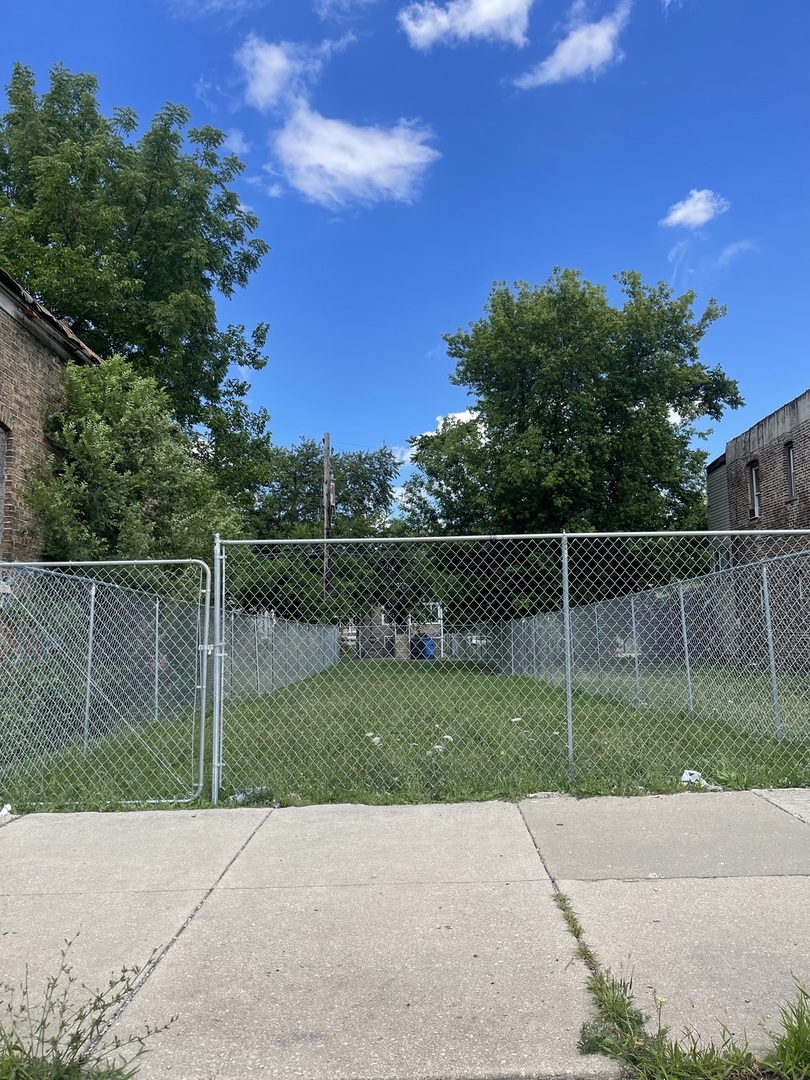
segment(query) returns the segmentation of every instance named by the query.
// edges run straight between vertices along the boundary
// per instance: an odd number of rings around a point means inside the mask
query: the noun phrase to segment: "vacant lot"
[[[759,730],[731,703],[723,717],[715,704],[711,713],[659,710],[649,692],[641,709],[593,694],[573,694],[573,767],[569,763],[565,692],[530,678],[491,673],[467,662],[347,661],[265,696],[226,701],[222,798],[242,793],[252,802],[364,801],[389,802],[514,797],[541,790],[562,790],[585,794],[675,790],[684,768],[698,769],[710,780],[728,787],[810,785],[810,755],[806,738],[776,741],[767,712]],[[126,800],[173,800],[192,792],[198,759],[195,735],[188,719],[144,725],[93,744],[86,758],[78,747],[29,758],[0,774],[0,797],[15,804],[112,806]]]

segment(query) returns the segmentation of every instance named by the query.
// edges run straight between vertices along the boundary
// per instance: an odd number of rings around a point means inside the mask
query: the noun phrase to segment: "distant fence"
[[[194,797],[202,790],[204,717],[206,706],[208,620],[210,605],[209,570],[203,563],[178,561],[75,564],[65,567],[0,563],[0,791],[5,797],[47,803],[183,800]]]
[[[810,732],[806,710],[797,707],[810,666],[810,550],[806,551],[776,553],[749,564],[733,565],[693,578],[587,605],[549,613],[478,629],[478,657],[501,672],[536,677],[556,686],[566,685],[566,655],[570,661],[571,690],[609,697],[639,709],[734,718],[734,723],[752,730],[771,730],[776,737],[806,738]]]
[[[223,695],[226,700],[243,700],[267,694],[319,673],[339,660],[340,643],[338,627],[307,624],[276,618],[274,614],[250,615],[229,611],[225,617],[225,630],[228,640],[223,677]]]

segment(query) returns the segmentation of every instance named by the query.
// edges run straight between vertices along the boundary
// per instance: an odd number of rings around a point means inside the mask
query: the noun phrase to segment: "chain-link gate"
[[[55,564],[0,564],[0,799],[15,806],[100,806],[131,802],[185,801],[201,794],[204,778],[206,690],[209,664],[210,569],[200,561],[184,560]]]
[[[287,801],[457,799],[553,790],[632,793],[675,788],[685,769],[699,770],[708,781],[729,786],[810,784],[810,709],[804,692],[810,661],[810,532],[746,532],[288,541],[217,541],[215,557],[215,687],[212,797]]]

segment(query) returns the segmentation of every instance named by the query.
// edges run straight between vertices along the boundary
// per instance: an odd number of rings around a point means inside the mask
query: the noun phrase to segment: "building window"
[[[749,518],[753,519],[760,517],[761,501],[760,468],[758,460],[750,464],[748,468],[749,476]]]
[[[797,494],[795,468],[794,445],[792,441],[785,444],[784,451],[786,486],[786,498],[789,500],[795,499]]]

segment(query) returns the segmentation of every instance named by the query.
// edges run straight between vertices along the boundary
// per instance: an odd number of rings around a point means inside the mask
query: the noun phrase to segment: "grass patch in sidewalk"
[[[616,976],[601,964],[586,942],[583,928],[567,897],[558,893],[555,900],[576,943],[576,954],[588,970],[587,985],[595,1010],[595,1017],[582,1025],[578,1046],[582,1054],[601,1052],[616,1061],[626,1076],[638,1080],[810,1080],[810,993],[797,979],[795,1000],[780,1007],[779,1031],[768,1032],[771,1048],[762,1056],[754,1055],[746,1041],[736,1041],[727,1029],[722,1028],[720,1043],[701,1041],[695,1032],[688,1032],[680,1039],[671,1038],[668,1028],[662,1022],[662,1000],[656,997],[656,1015],[653,1028],[648,1027],[652,1018],[641,1011],[635,1003],[632,980]]]

